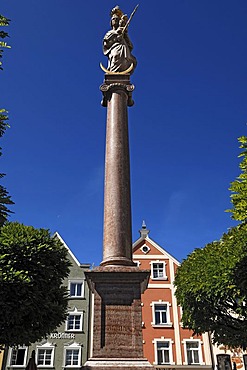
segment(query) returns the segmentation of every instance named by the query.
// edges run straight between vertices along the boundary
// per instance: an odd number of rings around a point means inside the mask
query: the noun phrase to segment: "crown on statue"
[[[116,6],[111,10],[110,15],[112,17],[115,15],[120,18],[123,16],[123,12],[122,11],[119,7],[118,5]]]

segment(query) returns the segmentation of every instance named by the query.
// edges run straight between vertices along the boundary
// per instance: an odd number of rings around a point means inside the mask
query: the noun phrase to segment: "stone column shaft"
[[[106,144],[105,161],[105,181],[104,204],[104,229],[103,252],[103,260],[100,265],[133,265],[132,258],[132,238],[131,215],[130,182],[129,144],[128,135],[128,115],[127,108],[129,100],[129,96],[125,83],[114,83],[109,85],[108,93],[106,98],[107,110]]]

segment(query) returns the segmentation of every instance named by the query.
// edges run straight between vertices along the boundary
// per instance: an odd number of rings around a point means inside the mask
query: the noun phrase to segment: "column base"
[[[141,359],[125,359],[127,358],[121,359],[94,359],[92,358],[87,361],[83,367],[87,370],[125,370],[131,369],[140,370],[149,370],[153,369],[153,367],[145,358]]]
[[[131,260],[125,257],[117,257],[113,256],[115,257],[109,257],[103,260],[100,264],[100,266],[135,266],[136,268],[136,263],[135,263]]]

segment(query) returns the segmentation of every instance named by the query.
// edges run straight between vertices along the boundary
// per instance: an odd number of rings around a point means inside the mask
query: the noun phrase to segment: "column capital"
[[[135,87],[134,86],[130,81],[130,76],[128,75],[120,75],[116,74],[112,75],[107,75],[106,73],[104,82],[100,87],[100,89],[103,95],[103,98],[101,102],[102,106],[107,107],[107,102],[110,98],[113,92],[120,90],[124,91],[127,95],[127,105],[129,106],[133,106],[134,102],[132,98],[132,93]]]

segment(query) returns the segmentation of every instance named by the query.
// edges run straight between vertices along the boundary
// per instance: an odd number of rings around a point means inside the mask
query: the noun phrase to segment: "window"
[[[157,342],[157,356],[158,364],[169,364],[170,362],[169,350],[170,344],[168,341],[163,341],[165,342]]]
[[[154,364],[162,365],[167,364],[174,365],[172,351],[172,343],[173,343],[171,339],[166,339],[163,337],[159,338],[161,339],[154,339],[153,344],[154,342],[155,354],[155,360]]]
[[[156,303],[155,308],[155,325],[166,324],[167,322],[167,304],[161,304],[157,305]]]
[[[199,342],[197,341],[186,341],[186,347],[187,359],[188,365],[198,364],[200,363],[199,356]]]
[[[150,250],[150,249],[147,245],[143,245],[140,249],[144,254],[147,254]]]
[[[69,314],[67,321],[67,330],[73,330],[77,331],[82,330],[82,314]]]
[[[83,313],[82,311],[78,311],[77,308],[74,308],[73,312],[69,312],[67,319],[66,326],[66,330],[69,331],[82,331],[83,327]]]
[[[84,297],[84,281],[80,280],[81,281],[69,281],[69,291],[70,297]]]
[[[26,365],[27,349],[27,348],[13,348],[11,349],[10,366],[24,366]]]
[[[37,365],[40,366],[53,366],[53,353],[54,349],[52,348],[37,348]]]
[[[171,326],[169,310],[169,303],[167,302],[155,302],[151,304],[153,307],[153,318],[152,325],[163,326]]]
[[[165,270],[165,263],[163,262],[152,262],[151,265],[151,277],[152,279],[163,280],[167,280],[167,278]]]
[[[231,360],[231,356],[228,354],[218,354],[216,355],[217,363],[217,369],[222,370],[231,370],[232,368]],[[243,355],[244,363],[245,365],[245,356],[247,355]],[[233,368],[237,368],[234,366],[233,364]],[[234,362],[233,363],[234,365]]]
[[[79,344],[75,343],[74,343],[67,347],[65,347],[64,361],[65,367],[77,367],[81,366],[81,347]]]
[[[66,349],[66,355],[65,362],[65,366],[78,366],[79,364],[79,349]]]
[[[201,345],[202,342],[200,340],[196,340],[192,338],[183,341],[185,353],[185,365],[199,365],[197,364],[203,365]]]

